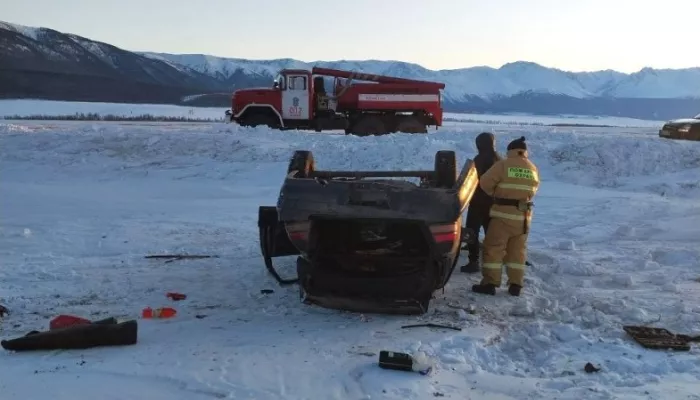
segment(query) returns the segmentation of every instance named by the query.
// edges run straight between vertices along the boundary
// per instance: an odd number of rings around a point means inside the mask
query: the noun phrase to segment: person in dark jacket
[[[479,262],[479,243],[478,239],[479,233],[482,227],[486,233],[490,219],[489,213],[493,202],[492,198],[483,191],[480,186],[477,188],[468,207],[466,221],[466,228],[472,229],[476,235],[477,240],[467,246],[469,263],[460,268],[461,272],[470,273],[476,273],[480,271]],[[483,132],[476,137],[475,141],[478,153],[474,158],[474,163],[479,179],[491,166],[503,158],[496,152],[495,145],[495,136],[489,132]]]

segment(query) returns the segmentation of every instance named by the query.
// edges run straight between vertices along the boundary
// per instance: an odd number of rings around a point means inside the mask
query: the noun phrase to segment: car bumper
[[[660,129],[658,134],[659,134],[660,137],[671,137],[672,135],[672,134],[671,130],[667,128],[662,128],[664,129]]]

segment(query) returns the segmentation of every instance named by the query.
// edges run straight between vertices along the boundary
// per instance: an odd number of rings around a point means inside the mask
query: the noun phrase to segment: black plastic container
[[[398,370],[407,371],[413,371],[413,359],[411,355],[404,353],[388,351],[381,351],[379,358],[379,367],[386,369]]]

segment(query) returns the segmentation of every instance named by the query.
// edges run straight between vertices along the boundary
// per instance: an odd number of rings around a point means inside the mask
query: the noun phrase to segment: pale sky
[[[700,67],[700,0],[345,0],[72,0],[0,0],[0,20],[30,26],[42,26],[108,43],[127,50],[201,54],[250,59],[293,58],[305,61],[378,59],[414,62],[431,69],[450,69],[482,65],[497,67],[512,61],[529,61],[570,71],[613,69],[624,72],[634,72],[646,66],[657,68]]]

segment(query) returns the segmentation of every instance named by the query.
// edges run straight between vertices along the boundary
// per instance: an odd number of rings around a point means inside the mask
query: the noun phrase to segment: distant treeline
[[[155,116],[151,114],[144,114],[132,116],[127,116],[111,114],[102,115],[97,113],[76,113],[65,115],[27,115],[23,116],[17,115],[9,116],[5,116],[4,119],[9,120],[48,120],[71,121],[124,121],[147,122],[219,122],[223,121],[223,117],[218,119],[208,118],[197,118],[177,116]]]
[[[222,122],[225,118],[200,118],[177,116],[157,116],[150,114],[145,114],[130,116],[111,114],[102,115],[98,113],[74,113],[76,114],[56,115],[18,115],[6,116],[2,119],[9,120],[46,120],[69,121],[106,121],[117,122],[122,121],[126,122],[130,121],[137,122]],[[553,123],[549,124],[533,121],[516,121],[492,120],[468,119],[461,119],[445,117],[443,121],[487,124],[508,125],[531,126],[572,127],[611,128],[616,126],[612,125],[575,123]]]
[[[444,117],[442,121],[449,122],[478,123],[481,124],[507,125],[526,126],[539,126],[562,127],[580,127],[603,128],[614,128],[614,125],[595,124],[575,123],[547,123],[532,121],[510,121],[502,120],[484,119],[472,118],[462,119],[450,117]]]

